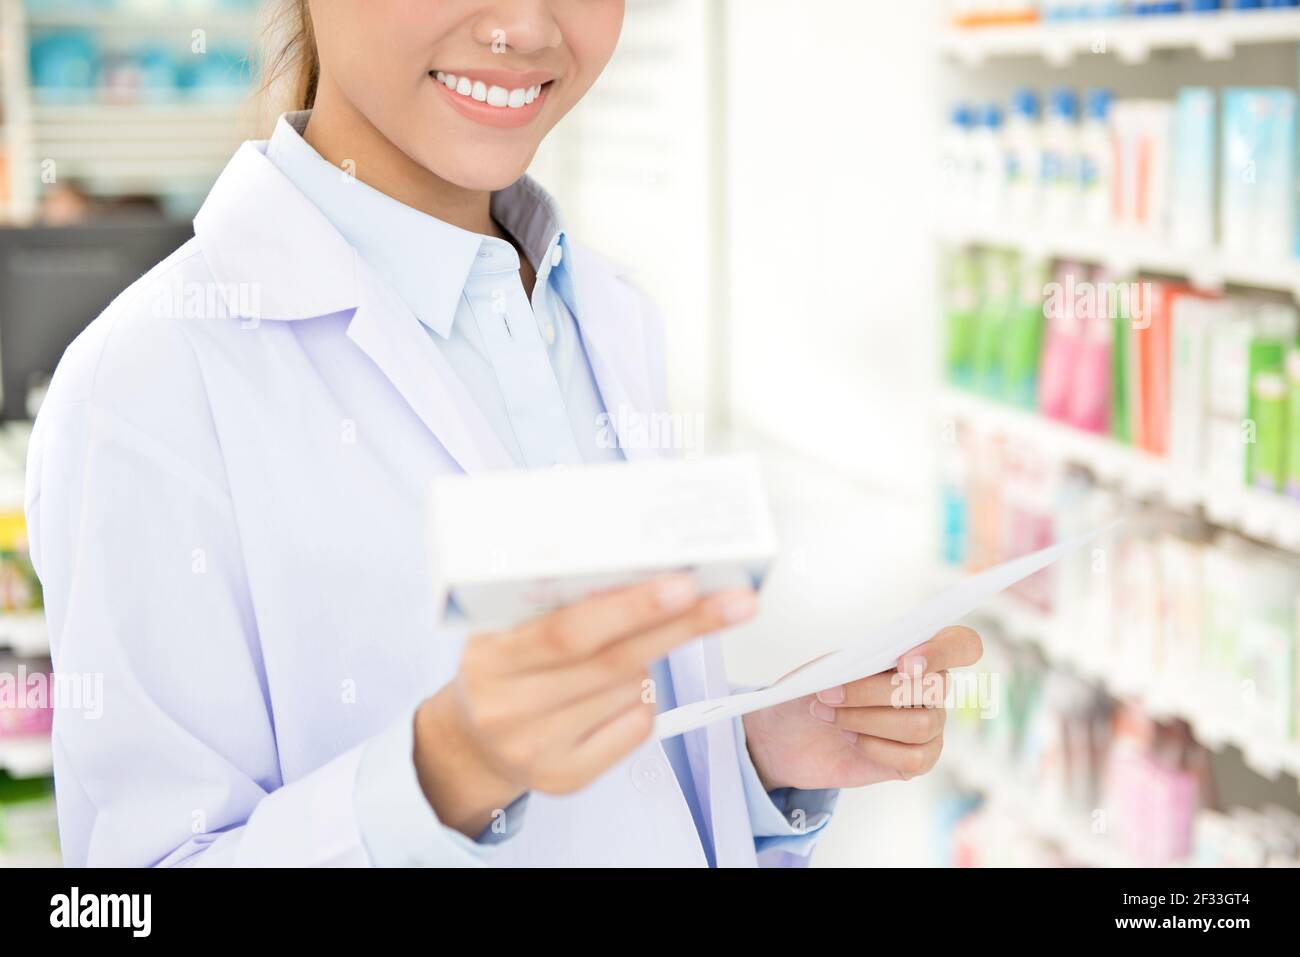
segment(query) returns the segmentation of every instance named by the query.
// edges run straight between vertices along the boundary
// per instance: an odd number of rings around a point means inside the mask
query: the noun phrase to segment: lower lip
[[[495,107],[488,104],[454,92],[434,76],[429,76],[431,80],[453,108],[463,116],[487,126],[498,128],[516,128],[526,125],[537,116],[550,89],[549,84],[543,86],[538,96],[530,103],[519,108]]]

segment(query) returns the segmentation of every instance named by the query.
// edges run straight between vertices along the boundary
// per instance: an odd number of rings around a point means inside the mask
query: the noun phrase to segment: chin
[[[469,167],[449,173],[439,173],[442,178],[464,189],[491,192],[502,190],[517,182],[528,169],[527,163],[507,169],[487,170],[475,167]]]
[[[463,189],[493,192],[506,188],[516,182],[528,170],[536,150],[519,151],[518,155],[504,155],[500,149],[488,151],[467,151],[454,156],[440,155],[416,156],[417,161],[427,169],[442,179]]]

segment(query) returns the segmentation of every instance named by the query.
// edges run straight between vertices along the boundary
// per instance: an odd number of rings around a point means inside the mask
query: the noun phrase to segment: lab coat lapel
[[[514,467],[513,461],[478,406],[413,313],[390,288],[363,263],[358,264],[359,305],[347,329],[347,335],[373,361],[462,469],[469,473]]]
[[[573,309],[605,409],[626,458],[630,461],[653,459],[662,451],[645,440],[650,415],[664,411],[656,407],[645,346],[645,332],[641,301],[634,291],[598,256],[577,243],[568,242],[565,253],[569,258]]]
[[[513,467],[513,462],[483,414],[411,310],[359,256],[318,209],[266,158],[266,143],[249,142],[238,151],[217,181],[195,220],[196,237],[232,315],[254,326],[261,321],[294,321],[353,311],[346,334],[374,363],[461,468],[468,472]]]

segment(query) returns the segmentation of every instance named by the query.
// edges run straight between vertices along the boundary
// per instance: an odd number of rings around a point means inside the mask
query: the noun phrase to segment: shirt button
[[[544,336],[548,345],[553,345],[556,338],[556,330],[554,324],[547,324],[544,330]]]
[[[661,786],[665,778],[665,770],[656,759],[644,757],[638,759],[632,764],[630,771],[634,788],[643,793],[650,793]]]
[[[560,265],[563,255],[561,247],[557,244],[552,251],[551,256],[551,263],[552,267],[557,267]]]

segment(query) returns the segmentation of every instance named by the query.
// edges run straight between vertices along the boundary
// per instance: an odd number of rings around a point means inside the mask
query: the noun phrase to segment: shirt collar
[[[450,335],[459,300],[471,273],[518,270],[518,255],[507,241],[465,230],[409,207],[369,186],[325,160],[302,137],[311,111],[282,115],[267,146],[266,156],[337,229],[363,260],[384,277],[421,322],[445,338]],[[537,274],[539,284],[546,281],[552,269],[552,250],[562,242],[563,230],[555,200],[531,178],[525,176],[510,186],[491,195],[492,217],[520,244]]]

